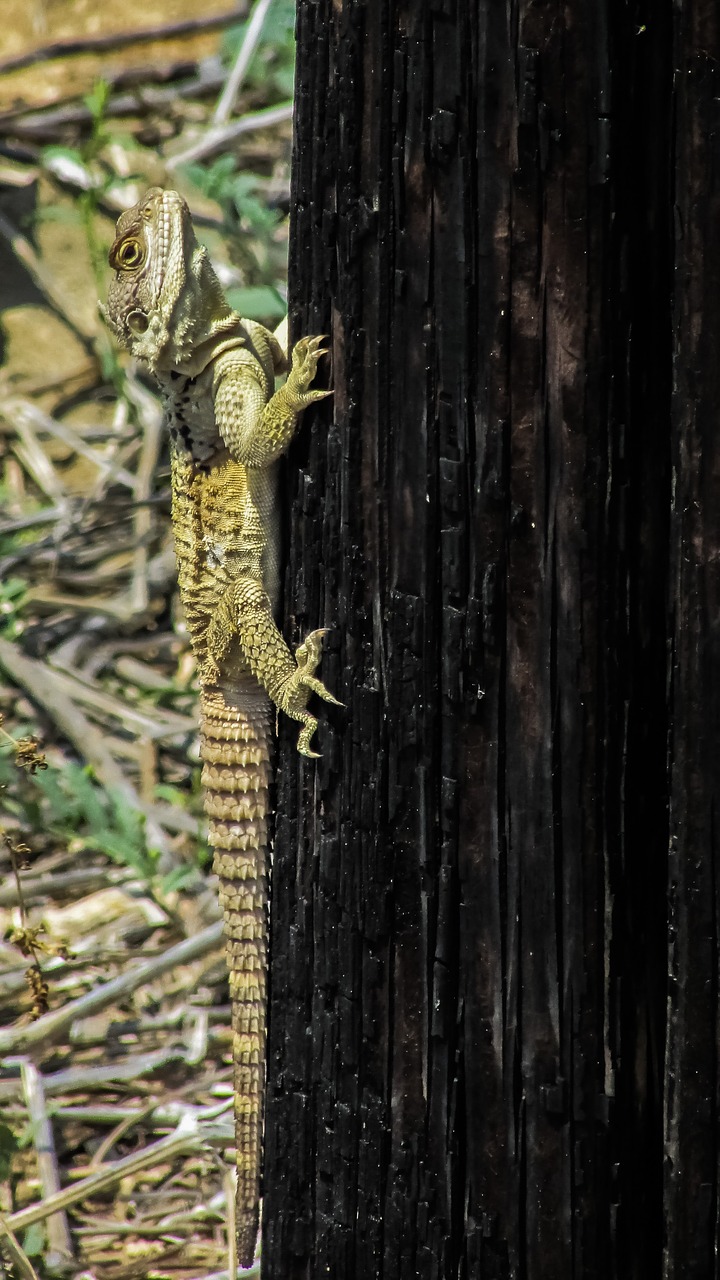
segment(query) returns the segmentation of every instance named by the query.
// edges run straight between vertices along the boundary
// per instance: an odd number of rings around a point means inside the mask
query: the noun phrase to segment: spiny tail
[[[270,705],[264,694],[255,686],[247,691],[204,690],[201,696],[201,752],[206,812],[209,818],[209,842],[214,850],[214,869],[219,878],[226,942],[232,1010],[237,1166],[237,1229],[238,1261],[244,1268],[253,1264],[258,1233],[266,1050],[267,911]]]

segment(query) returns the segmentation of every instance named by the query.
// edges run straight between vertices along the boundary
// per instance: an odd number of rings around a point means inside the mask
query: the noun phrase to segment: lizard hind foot
[[[322,639],[328,629],[322,628],[311,632],[299,646],[295,655],[297,666],[289,683],[283,709],[301,722],[303,726],[299,735],[297,747],[299,753],[311,758],[319,758],[319,754],[312,749],[311,740],[317,728],[317,719],[304,708],[309,693],[313,692],[326,701],[338,706],[342,705],[314,674],[322,655]]]
[[[309,713],[305,712],[302,717],[303,723],[303,727],[298,738],[297,749],[299,753],[310,759],[317,759],[321,758],[321,753],[314,751],[311,746],[311,742],[318,725],[317,719]]]
[[[322,639],[328,632],[328,628],[320,628],[311,632],[299,646],[295,654],[298,669],[296,675],[298,685],[316,694],[324,700],[333,705],[340,706],[345,705],[338,700],[314,674],[322,656]]]

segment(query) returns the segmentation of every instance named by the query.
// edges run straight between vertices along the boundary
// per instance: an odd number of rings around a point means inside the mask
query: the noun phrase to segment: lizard
[[[273,619],[279,594],[279,514],[276,496],[276,463],[293,438],[301,410],[333,392],[312,388],[324,338],[307,336],[296,343],[289,363],[278,339],[262,325],[242,318],[229,306],[205,248],[197,242],[188,206],[179,193],[155,187],[119,218],[108,261],[115,272],[102,313],[120,344],[145,364],[159,385],[170,435],[172,515],[180,594],[197,668],[200,691],[200,751],[209,840],[220,887],[232,1006],[237,1180],[237,1257],[242,1266],[252,1265],[258,1234],[266,1054],[266,1012],[271,718],[273,706],[301,723],[297,750],[310,758],[317,720],[306,707],[311,693],[340,706],[314,673],[320,660],[324,628],[312,631],[293,655]],[[274,391],[276,374],[289,370],[286,382]]]

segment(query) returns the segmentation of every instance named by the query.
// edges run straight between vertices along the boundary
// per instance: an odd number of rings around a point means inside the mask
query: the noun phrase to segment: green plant
[[[92,268],[98,286],[103,283],[105,272],[105,254],[96,234],[94,220],[101,200],[113,182],[113,175],[99,164],[99,156],[109,140],[105,115],[111,87],[100,79],[82,99],[91,116],[90,132],[78,147],[51,145],[44,148],[41,157],[44,165],[52,171],[62,173],[63,162],[81,171],[81,177],[84,187],[77,196],[77,207],[87,240]]]
[[[105,854],[115,862],[130,868],[149,881],[156,877],[159,853],[147,846],[144,816],[129,805],[126,797],[102,786],[95,780],[91,767],[69,763],[61,769],[50,768],[34,780],[44,803],[40,803],[37,819],[44,821],[45,828],[79,851],[94,849]]]
[[[221,205],[236,255],[248,284],[227,290],[228,300],[242,315],[267,322],[276,322],[286,313],[286,304],[282,290],[286,269],[284,237],[279,235],[284,217],[279,210],[269,205],[264,195],[268,180],[253,172],[238,172],[238,160],[232,155],[224,155],[206,165],[194,164],[185,167],[186,176],[201,192]]]
[[[4,1182],[9,1178],[14,1157],[20,1148],[20,1140],[4,1121],[0,1121],[0,1181]]]
[[[296,7],[295,0],[274,0],[267,13],[261,35],[246,74],[245,81],[247,87],[259,92],[268,98],[291,98],[293,91],[295,55],[295,42],[294,38]],[[243,22],[228,29],[222,44],[221,55],[228,65],[232,64],[245,37],[248,23]]]
[[[22,578],[13,575],[0,583],[0,634],[7,639],[15,639],[21,630],[19,615],[23,606],[28,583]]]
[[[41,1222],[32,1224],[27,1229],[23,1236],[22,1245],[23,1250],[29,1259],[38,1258],[42,1258],[46,1250],[47,1238],[45,1224]]]
[[[91,767],[71,762],[60,768],[47,764],[42,756],[34,756],[41,760],[40,771],[30,778],[18,776],[9,751],[0,754],[0,788],[4,790],[3,803],[5,811],[21,819],[23,830],[29,834],[49,834],[75,852],[94,851],[103,853],[113,861],[134,870],[160,898],[181,887],[196,871],[192,864],[176,868],[164,876],[158,875],[159,851],[148,845],[143,814],[128,804],[127,797],[101,785],[95,778]],[[25,742],[37,746],[34,738],[15,740],[7,739],[13,743],[17,764]]]
[[[244,285],[227,290],[229,301],[243,316],[274,324],[285,314],[286,245],[285,215],[268,197],[269,178],[254,170],[242,169],[236,154],[224,154],[208,162],[187,164],[183,171],[190,182],[221,206],[233,254],[243,273]],[[295,0],[273,0],[265,16],[262,30],[245,74],[243,89],[249,91],[254,106],[269,107],[292,98],[295,56]],[[222,45],[222,55],[229,68],[234,62],[247,34],[248,22],[242,22],[228,30]]]
[[[98,237],[96,227],[96,216],[102,199],[116,179],[113,173],[101,163],[101,153],[111,139],[107,126],[107,106],[111,90],[107,82],[98,79],[89,93],[83,96],[83,101],[91,116],[89,133],[78,147],[52,145],[43,149],[41,159],[47,169],[62,174],[63,164],[72,166],[81,173],[82,188],[77,197],[77,213],[84,231],[97,291],[100,296],[105,292],[107,266],[105,246]],[[115,346],[103,329],[97,338],[96,352],[104,377],[115,385],[118,394],[123,394],[124,377]],[[118,136],[112,135],[112,142],[122,141]]]

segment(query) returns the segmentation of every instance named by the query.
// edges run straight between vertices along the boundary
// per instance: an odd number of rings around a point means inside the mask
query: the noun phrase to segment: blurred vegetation
[[[61,1102],[45,1104],[61,1186],[84,1178],[118,1115],[111,1160],[148,1146],[148,1166],[128,1190],[127,1174],[88,1207],[23,1225],[22,1213],[51,1194],[39,1180],[37,1101],[19,1057],[0,1058],[0,1267],[17,1276],[89,1275],[104,1280],[154,1275],[183,1279],[227,1274],[226,1205],[229,1183],[222,1151],[233,1142],[230,1120],[188,1164],[151,1165],[153,1135],[171,1132],[178,1098],[212,1128],[218,1098],[230,1098],[228,995],[202,829],[193,662],[178,605],[169,518],[169,464],[159,404],[152,382],[117,349],[96,313],[108,283],[107,253],[117,216],[153,184],[180,189],[234,307],[274,328],[285,312],[295,0],[256,0],[225,25],[179,0],[171,14],[129,1],[123,11],[126,34],[158,26],[153,39],[116,45],[117,10],[108,29],[85,31],[85,8],[69,3],[46,11],[48,47],[72,38],[77,52],[50,56],[43,81],[40,41],[29,36],[17,66],[6,61],[0,91],[0,272],[6,282],[0,334],[0,717],[0,1024],[20,1053],[24,1026],[131,968],[139,953],[157,955],[209,931],[208,954],[191,972],[139,991],[107,1010],[101,1031],[84,1019],[32,1055],[49,1091],[62,1078]],[[24,10],[6,16],[23,29]]]

